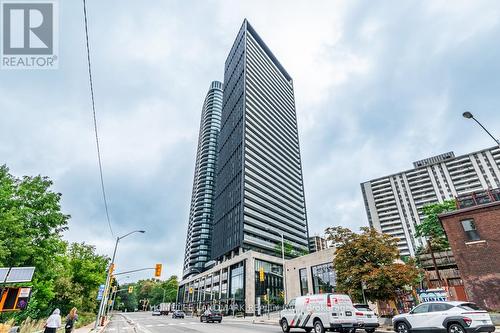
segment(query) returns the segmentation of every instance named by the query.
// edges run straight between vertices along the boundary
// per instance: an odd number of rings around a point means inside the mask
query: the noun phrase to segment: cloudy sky
[[[340,225],[356,229],[367,224],[359,182],[410,168],[413,161],[449,151],[461,154],[492,146],[493,142],[472,123],[460,117],[463,111],[470,110],[496,134],[500,136],[500,3],[496,1],[271,1],[263,0],[241,1],[108,1],[88,0],[89,24],[97,106],[105,178],[113,228],[119,235],[138,228],[147,229],[147,234],[131,236],[120,244],[116,270],[127,270],[164,263],[164,277],[181,272],[201,107],[210,81],[223,79],[223,64],[243,19],[248,19],[294,79],[310,233],[320,233],[328,226]],[[95,244],[101,253],[111,254],[114,241],[107,226],[100,190],[90,103],[81,0],[60,1],[60,67],[52,71],[0,71],[0,163],[6,163],[15,175],[47,175],[55,181],[55,189],[63,194],[63,210],[73,216],[65,239]],[[132,279],[149,277],[150,273],[132,275]]]

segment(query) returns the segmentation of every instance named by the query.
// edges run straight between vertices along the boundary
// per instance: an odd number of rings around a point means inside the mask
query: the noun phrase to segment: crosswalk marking
[[[158,327],[173,326],[177,326],[184,325],[182,326],[189,325],[202,325],[202,323],[194,322],[179,322],[175,323],[168,323],[148,324],[142,326],[144,327],[150,328],[153,327]],[[117,331],[117,327],[111,327],[106,329],[107,332],[112,332]],[[131,327],[120,327],[119,331],[120,330],[127,330],[134,329]]]

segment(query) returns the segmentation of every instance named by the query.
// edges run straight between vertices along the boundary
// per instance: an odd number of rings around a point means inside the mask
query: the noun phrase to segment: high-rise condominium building
[[[222,117],[218,149],[212,257],[216,259],[223,259],[247,250],[252,250],[273,255],[277,254],[276,248],[281,242],[281,235],[298,251],[308,251],[308,230],[294,96],[293,82],[290,76],[249,23],[245,20],[232,47],[225,63]]]
[[[325,238],[317,235],[309,237],[309,249],[311,253],[321,251],[326,249],[329,248],[329,247]]]
[[[423,245],[424,240],[414,237],[415,227],[423,220],[422,207],[427,204],[442,202],[468,192],[500,187],[500,151],[499,147],[495,147],[456,157],[452,152],[414,162],[414,169],[375,179],[361,184],[369,224],[381,232],[401,238],[398,244],[402,255],[414,255],[417,248]]]
[[[221,118],[223,87],[222,83],[214,80],[211,84],[203,105],[201,119],[197,151],[188,228],[186,243],[183,273],[184,277],[195,273],[199,273],[203,271],[206,262],[210,260],[211,254],[213,219],[213,210],[215,186],[215,175],[217,160],[217,146],[221,122]]]

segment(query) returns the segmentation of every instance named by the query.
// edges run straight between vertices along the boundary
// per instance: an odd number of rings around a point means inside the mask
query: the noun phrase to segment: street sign
[[[0,283],[12,283],[31,282],[35,269],[35,267],[15,267],[11,268],[0,268]]]
[[[105,287],[106,286],[102,284],[102,285],[99,286],[98,294],[97,296],[97,300],[102,300],[104,293]]]
[[[30,296],[31,288],[27,287],[25,288],[20,288],[18,296],[18,298],[28,298]]]

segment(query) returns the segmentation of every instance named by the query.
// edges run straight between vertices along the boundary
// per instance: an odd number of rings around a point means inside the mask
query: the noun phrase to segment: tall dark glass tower
[[[308,231],[293,86],[293,80],[249,23],[245,19],[225,63],[222,118],[218,149],[212,254],[212,258],[219,259],[248,250],[252,250],[277,255],[276,246],[281,244],[281,235],[299,252],[308,252]]]
[[[202,111],[198,144],[195,168],[188,228],[186,243],[183,273],[184,277],[204,271],[205,263],[211,259],[213,220],[213,211],[215,184],[215,175],[217,160],[217,146],[221,122],[221,116],[223,92],[223,86],[221,82],[213,81],[208,92],[204,102]]]

